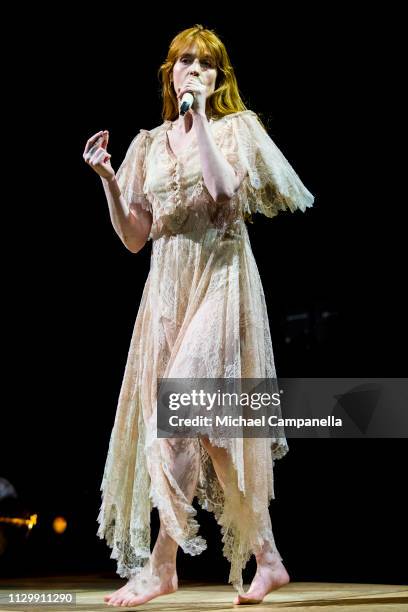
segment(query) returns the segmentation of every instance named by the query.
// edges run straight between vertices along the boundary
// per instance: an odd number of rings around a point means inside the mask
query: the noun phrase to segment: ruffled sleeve
[[[152,212],[152,206],[146,195],[144,188],[147,159],[150,148],[151,140],[149,131],[141,129],[130,145],[123,161],[116,174],[116,178],[122,194],[129,207],[130,210],[140,210],[140,208]]]
[[[303,212],[314,203],[314,196],[304,185],[295,171],[263,127],[255,113],[251,111],[245,111],[230,116],[228,130],[226,157],[233,167],[238,177],[242,182],[237,196],[241,203],[241,208],[245,218],[250,217],[252,213],[259,212],[268,217],[274,217],[280,210],[289,210],[293,212],[298,209]]]

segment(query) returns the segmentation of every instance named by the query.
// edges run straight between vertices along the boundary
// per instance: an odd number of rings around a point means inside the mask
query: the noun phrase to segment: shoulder
[[[223,132],[227,132],[232,134],[243,135],[252,133],[263,127],[261,120],[255,112],[251,110],[246,110],[226,115],[214,121],[216,128]]]
[[[258,118],[257,114],[253,111],[249,110],[244,110],[246,111],[241,111],[233,113],[231,113],[220,118],[215,121],[216,123],[221,122],[227,122],[243,120],[258,119]]]
[[[215,129],[221,131],[228,130],[229,127],[233,126],[237,129],[241,128],[244,129],[256,124],[260,125],[260,120],[257,114],[251,110],[245,110],[210,119],[210,123],[214,125]],[[147,129],[141,128],[134,138],[134,142],[138,144],[142,142],[148,144],[152,142],[157,137],[165,133],[169,128],[172,122],[168,120],[164,120],[163,123],[151,129]]]
[[[253,111],[247,110],[232,113],[215,118],[211,119],[211,123],[218,126],[226,123],[242,121],[259,120],[258,115]],[[136,137],[149,139],[153,139],[157,135],[168,129],[172,122],[166,119],[163,123],[149,130],[147,129],[140,129]]]
[[[149,130],[142,128],[137,132],[132,141],[132,143],[139,145],[143,143],[147,144],[153,140],[157,134],[161,133],[166,125],[166,121],[164,123],[156,127]]]
[[[258,126],[262,125],[259,117],[254,111],[250,110],[247,110],[229,114],[222,117],[217,120],[215,120],[215,124],[222,126],[232,126],[233,131],[241,129],[245,131],[252,128],[256,125]]]
[[[145,138],[154,139],[155,136],[162,132],[168,127],[169,121],[164,121],[163,123],[149,130],[145,129],[141,129],[140,132]]]

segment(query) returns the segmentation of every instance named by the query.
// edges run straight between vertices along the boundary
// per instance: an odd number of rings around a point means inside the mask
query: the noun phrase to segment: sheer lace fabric
[[[160,564],[160,568],[153,568],[150,559],[143,567],[138,574],[135,575],[130,578],[127,584],[127,588],[130,592],[131,595],[142,596],[150,594],[154,591],[159,591],[161,586],[161,578],[164,574],[168,580],[170,578],[172,568],[174,571],[174,566],[171,564],[166,562]],[[170,579],[175,588],[177,584],[177,580],[174,578]]]
[[[305,210],[313,204],[314,198],[260,124],[255,113],[244,111],[211,122],[210,127],[217,145],[242,181],[239,191],[228,204],[216,204],[207,190],[202,177],[198,147],[195,141],[177,157],[171,150],[166,132],[173,126],[167,121],[151,131],[141,130],[131,144],[117,175],[121,190],[131,210],[144,209],[152,213],[152,226],[149,238],[153,240],[150,270],[145,285],[132,337],[101,486],[102,496],[98,534],[112,549],[111,558],[117,559],[117,571],[121,577],[137,577],[150,559],[150,513],[153,506],[159,508],[161,523],[186,554],[199,555],[207,546],[200,534],[192,501],[196,497],[202,508],[212,512],[221,528],[224,554],[231,564],[229,581],[242,593],[242,571],[251,554],[259,551],[267,539],[280,557],[274,541],[268,505],[274,496],[273,479],[274,460],[283,457],[289,449],[286,439],[209,439],[227,450],[225,491],[221,486],[208,453],[199,439],[156,439],[156,381],[158,377],[183,378],[262,378],[276,375],[265,297],[244,220],[245,215],[258,212],[272,218],[281,210]]]

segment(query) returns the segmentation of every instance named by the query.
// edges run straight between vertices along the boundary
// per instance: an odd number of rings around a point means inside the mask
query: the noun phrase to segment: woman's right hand
[[[97,133],[90,137],[87,142],[84,150],[83,157],[86,163],[91,166],[94,171],[102,177],[109,180],[115,176],[115,173],[110,163],[111,154],[107,153],[107,146],[109,138],[109,133],[105,130]]]

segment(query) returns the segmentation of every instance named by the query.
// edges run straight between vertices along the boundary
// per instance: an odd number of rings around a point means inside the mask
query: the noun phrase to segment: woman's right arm
[[[83,158],[101,178],[110,213],[110,218],[115,231],[127,249],[134,253],[140,251],[146,243],[151,229],[152,221],[152,213],[137,206],[130,211],[117,182],[115,173],[110,163],[110,154],[106,152],[109,136],[107,131],[101,131],[90,138],[86,143]]]

